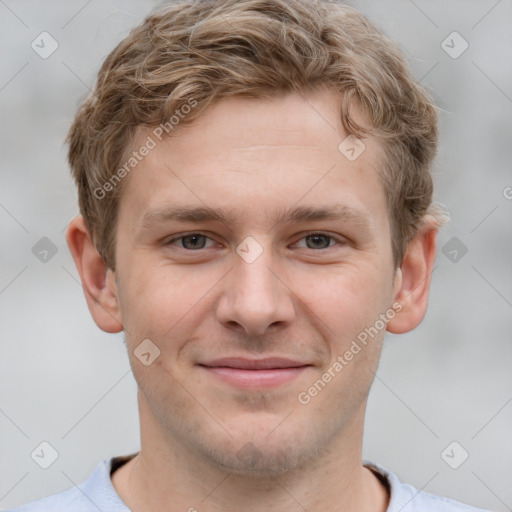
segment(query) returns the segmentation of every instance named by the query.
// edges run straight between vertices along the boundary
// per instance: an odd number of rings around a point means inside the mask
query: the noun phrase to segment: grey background
[[[512,511],[512,271],[511,215],[512,211],[511,135],[512,131],[512,2],[508,0],[455,1],[364,0],[352,2],[404,48],[417,78],[430,90],[441,110],[442,141],[435,170],[436,196],[450,211],[452,222],[441,230],[428,314],[421,326],[406,335],[388,337],[368,407],[364,457],[386,466],[417,488],[497,511]],[[0,223],[3,235],[0,269],[1,356],[0,361],[0,510],[64,489],[84,480],[101,459],[138,450],[138,423],[136,389],[121,336],[100,332],[90,317],[74,265],[64,240],[65,226],[78,212],[76,193],[67,168],[63,140],[78,105],[90,86],[102,61],[117,42],[155,6],[156,2],[131,0],[45,1],[0,0],[0,59],[1,157]],[[50,442],[60,456],[46,471],[33,462],[31,453],[43,441]],[[442,41],[455,30],[470,44],[467,50],[455,60],[443,50]],[[60,47],[44,60],[29,45],[43,31],[49,32]],[[454,440],[470,454],[458,469],[451,469],[440,454]],[[31,250],[45,236],[56,246],[57,253],[44,264]],[[451,244],[442,253],[441,249],[455,236],[467,247],[467,254],[454,263]],[[460,38],[444,43],[460,50]],[[456,447],[450,460],[458,460],[462,450]]]

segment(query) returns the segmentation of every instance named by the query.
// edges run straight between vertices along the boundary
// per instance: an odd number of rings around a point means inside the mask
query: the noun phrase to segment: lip
[[[271,387],[284,384],[294,379],[307,369],[312,366],[311,364],[285,358],[276,357],[261,359],[248,359],[235,357],[219,359],[200,364],[199,366],[224,381],[234,386],[247,388],[256,387],[260,388],[265,387]]]
[[[238,357],[231,357],[229,358],[223,358],[201,363],[202,366],[211,367],[224,367],[236,369],[254,370],[282,369],[287,368],[294,368],[311,365],[307,363],[280,357],[275,357],[260,359],[250,359]]]

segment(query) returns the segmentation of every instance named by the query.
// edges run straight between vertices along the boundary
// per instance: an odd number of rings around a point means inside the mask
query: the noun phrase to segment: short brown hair
[[[94,90],[79,109],[68,135],[70,167],[78,188],[80,210],[98,251],[110,268],[115,270],[115,237],[118,203],[122,191],[121,166],[131,148],[136,127],[164,126],[170,135],[179,127],[168,121],[186,104],[196,106],[180,119],[179,126],[189,123],[202,114],[209,105],[232,96],[262,98],[289,91],[302,93],[326,86],[338,91],[343,100],[340,115],[345,131],[360,137],[369,134],[381,141],[386,155],[382,175],[387,196],[392,235],[392,248],[395,265],[401,265],[408,242],[413,238],[429,212],[441,219],[432,207],[433,184],[430,169],[437,147],[437,111],[430,97],[413,79],[400,49],[358,11],[341,3],[320,0],[178,0],[152,14],[112,51],[101,67]],[[350,106],[356,101],[369,127],[358,126],[350,116]]]

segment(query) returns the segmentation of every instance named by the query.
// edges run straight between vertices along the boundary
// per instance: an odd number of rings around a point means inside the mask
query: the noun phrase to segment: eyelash
[[[345,245],[348,243],[342,239],[325,232],[312,231],[303,235],[299,240],[300,241],[309,236],[316,235],[324,236],[328,238],[337,242],[337,245]],[[196,235],[204,236],[209,239],[212,240],[209,236],[204,233],[198,232],[192,232],[188,233],[182,234],[178,237],[176,237],[164,243],[165,246],[170,246],[175,242],[191,236]],[[178,248],[188,252],[199,252],[207,248],[192,250],[194,249],[187,249],[183,247]],[[319,249],[309,249],[316,252],[320,251],[324,251],[331,248],[336,246],[330,246],[325,248]]]

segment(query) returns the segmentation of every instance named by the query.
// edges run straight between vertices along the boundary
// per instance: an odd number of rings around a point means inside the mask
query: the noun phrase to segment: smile
[[[212,375],[234,386],[248,388],[257,388],[278,386],[289,382],[297,377],[304,371],[313,365],[307,363],[281,358],[272,358],[260,360],[252,360],[240,358],[226,358],[198,365]]]

